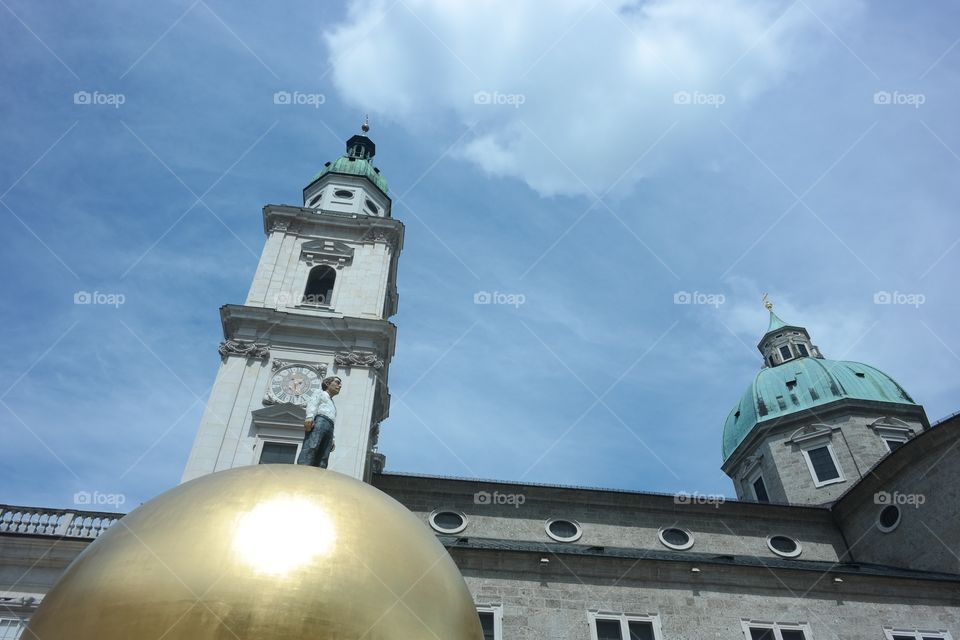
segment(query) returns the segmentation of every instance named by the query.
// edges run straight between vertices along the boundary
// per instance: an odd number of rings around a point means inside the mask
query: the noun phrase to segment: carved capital
[[[384,362],[377,353],[352,351],[343,351],[336,354],[334,358],[337,365],[343,367],[359,366],[368,367],[379,370],[384,366]]]
[[[222,358],[226,358],[232,355],[240,356],[257,359],[267,359],[270,355],[269,345],[262,343],[257,343],[250,341],[246,341],[230,339],[219,343],[218,351]]]

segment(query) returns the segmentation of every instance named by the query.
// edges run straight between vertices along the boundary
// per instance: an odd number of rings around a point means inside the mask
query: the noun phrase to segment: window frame
[[[577,541],[583,536],[583,529],[580,522],[572,519],[560,517],[562,518],[551,518],[546,521],[544,525],[545,531],[549,538],[557,542],[566,543],[572,543]],[[572,524],[576,527],[577,531],[573,536],[567,537],[558,536],[550,530],[550,525],[557,521],[562,522],[568,522]]]
[[[808,622],[782,622],[741,619],[742,630],[746,640],[752,640],[751,629],[763,629],[772,630],[774,634],[775,640],[783,640],[781,630],[793,631],[801,631],[804,635],[804,640],[813,640],[813,636]]]
[[[917,640],[921,640],[925,637],[932,637],[941,640],[954,640],[949,631],[945,630],[931,631],[925,631],[921,629],[907,629],[884,626],[883,629],[885,636],[885,640],[893,640],[895,635],[904,636],[910,636]]]
[[[465,513],[459,510],[451,508],[437,508],[431,512],[428,518],[428,523],[433,530],[443,535],[455,535],[464,531],[469,523],[469,520]],[[459,526],[452,528],[447,528],[440,525],[435,520],[436,516],[445,513],[453,513],[460,517],[462,521]]]
[[[662,631],[659,614],[629,614],[595,610],[588,612],[588,623],[590,631],[590,640],[599,640],[596,625],[596,620],[615,620],[620,622],[621,632],[621,640],[629,640],[630,636],[629,627],[629,622],[646,622],[651,623],[653,630],[655,640],[663,640]]]
[[[305,280],[303,281],[302,292],[299,300],[296,301],[296,307],[300,308],[320,310],[332,310],[334,307],[334,299],[337,292],[341,274],[339,269],[334,265],[323,263],[316,263],[307,267]],[[333,276],[333,283],[329,291],[329,297],[324,302],[319,304],[305,301],[310,283],[311,274],[316,270],[324,268],[329,269]]]
[[[832,442],[828,441],[818,440],[807,444],[801,447],[801,451],[806,462],[808,470],[817,488],[839,483],[846,482],[846,477],[833,448]],[[810,450],[822,448],[826,448],[837,471],[839,477],[827,480],[820,480],[816,472],[809,454]]]
[[[783,558],[795,558],[801,555],[803,550],[802,543],[797,538],[781,533],[774,533],[767,536],[766,542],[769,550],[776,555]],[[775,548],[772,543],[772,539],[776,537],[780,537],[788,539],[792,541],[796,544],[796,550],[790,553],[784,552]]]
[[[481,604],[475,605],[478,615],[481,613],[490,613],[493,615],[494,627],[494,640],[503,640],[502,619],[503,621],[503,610],[501,604],[494,604]]]
[[[750,491],[754,499],[757,503],[766,504],[770,504],[769,490],[766,486],[765,480],[763,476],[763,470],[759,467],[747,476],[747,483]],[[767,500],[762,502],[756,494],[755,483],[758,479],[762,482],[764,489],[767,494]]]
[[[688,550],[694,546],[695,540],[694,535],[686,528],[676,525],[660,527],[657,535],[659,542],[669,549],[681,551]],[[687,542],[683,544],[678,545],[665,540],[664,533],[669,530],[679,530],[687,535]]]
[[[291,464],[295,464],[299,456],[303,443],[302,439],[296,440],[290,437],[289,439],[275,436],[265,436],[257,434],[257,441],[255,445],[255,465],[266,464],[284,464],[282,463],[265,463],[261,462],[264,446],[267,443],[289,445],[294,445],[295,449],[294,458]]]

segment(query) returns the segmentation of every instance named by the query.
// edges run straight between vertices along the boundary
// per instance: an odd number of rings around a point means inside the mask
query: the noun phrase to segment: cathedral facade
[[[433,530],[459,567],[473,595],[486,637],[491,640],[659,640],[709,638],[721,640],[960,639],[960,417],[930,424],[922,406],[890,376],[867,364],[826,359],[805,327],[781,320],[768,303],[769,323],[757,346],[764,363],[721,427],[722,469],[732,480],[738,500],[705,500],[692,496],[388,473],[377,445],[380,424],[390,413],[389,370],[396,343],[397,277],[405,227],[392,216],[387,183],[373,163],[376,150],[365,128],[303,190],[302,206],[268,205],[262,209],[266,242],[246,301],[220,307],[224,341],[219,345],[220,367],[181,481],[244,465],[294,463],[303,439],[304,408],[327,375],[343,379],[329,468],[372,484],[408,508]],[[24,622],[72,558],[116,520],[116,514],[0,505],[0,639],[18,638]]]

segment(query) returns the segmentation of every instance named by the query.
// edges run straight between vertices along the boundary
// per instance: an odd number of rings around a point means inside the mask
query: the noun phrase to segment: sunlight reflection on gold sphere
[[[455,564],[427,527],[401,505],[369,485],[332,471],[289,465],[260,465],[229,470],[199,478],[158,496],[120,520],[79,556],[44,600],[23,636],[43,640],[125,640],[136,639],[193,640],[407,639],[482,640],[482,635],[472,599]]]

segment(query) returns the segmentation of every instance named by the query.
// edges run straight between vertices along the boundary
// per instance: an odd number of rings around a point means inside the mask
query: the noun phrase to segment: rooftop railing
[[[71,509],[51,509],[0,504],[0,534],[18,534],[85,539],[94,539],[98,537],[124,515],[119,513],[86,511]]]

